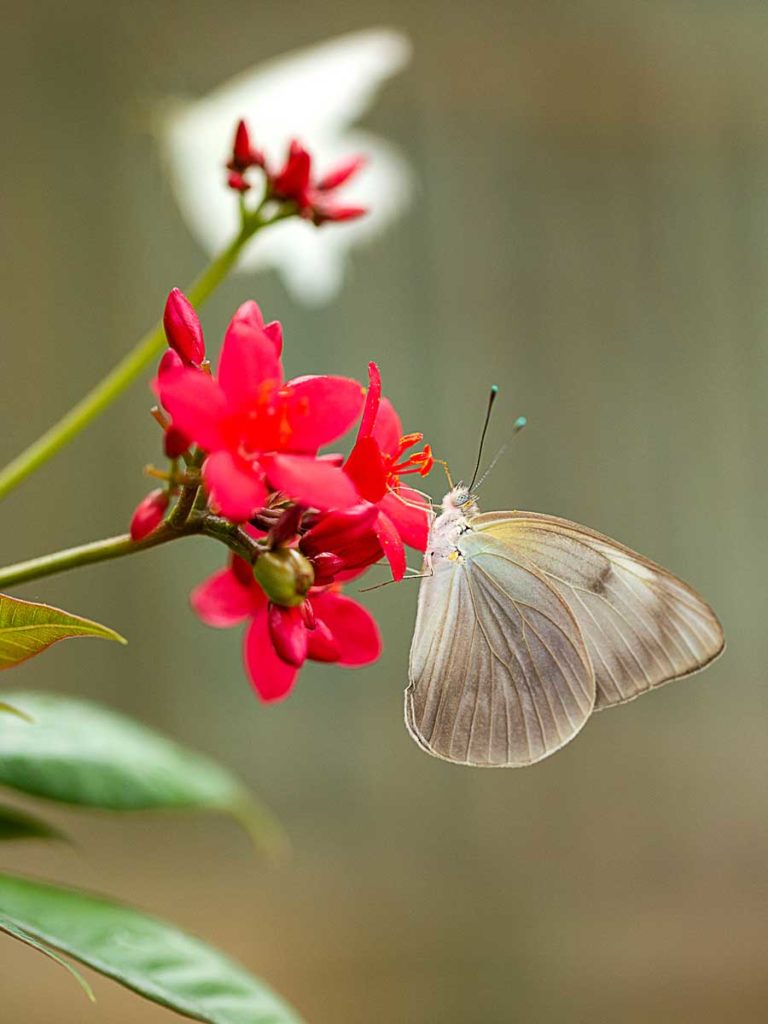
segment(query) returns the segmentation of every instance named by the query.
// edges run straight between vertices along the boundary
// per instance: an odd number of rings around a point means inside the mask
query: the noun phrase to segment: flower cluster
[[[427,475],[434,462],[429,445],[413,451],[422,441],[422,434],[403,434],[399,417],[382,392],[378,366],[370,362],[368,389],[352,378],[324,375],[283,378],[282,331],[278,322],[266,323],[256,302],[242,304],[227,327],[216,373],[210,369],[200,322],[187,298],[176,288],[169,295],[163,320],[169,346],[160,363],[154,387],[163,409],[154,412],[164,429],[164,451],[172,461],[166,489],[153,491],[136,507],[130,533],[137,542],[151,534],[167,517],[180,529],[179,509],[196,529],[222,537],[234,550],[227,567],[199,586],[192,595],[193,606],[205,623],[222,628],[249,620],[243,658],[254,688],[265,701],[286,696],[306,658],[355,667],[377,659],[382,645],[376,623],[364,608],[340,591],[343,584],[385,558],[396,581],[406,573],[405,545],[424,551],[429,523],[428,501],[403,481],[410,474]],[[358,423],[356,439],[348,456],[320,451]]]
[[[291,141],[283,166],[275,170],[270,168],[262,151],[252,145],[247,125],[242,120],[237,124],[231,157],[227,164],[227,183],[231,189],[241,193],[248,192],[252,186],[247,173],[256,167],[264,173],[266,180],[266,198],[294,204],[298,215],[319,225],[331,221],[346,221],[356,219],[367,212],[364,207],[337,202],[336,193],[365,165],[362,157],[353,157],[320,177],[313,175],[312,156],[298,140]]]

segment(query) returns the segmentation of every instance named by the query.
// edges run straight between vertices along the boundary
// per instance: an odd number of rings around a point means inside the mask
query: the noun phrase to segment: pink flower
[[[401,476],[416,473],[425,477],[435,463],[429,445],[405,458],[407,450],[424,439],[421,433],[403,435],[400,419],[389,401],[381,396],[381,379],[377,365],[371,361],[369,365],[369,388],[357,440],[344,467],[345,471],[354,482],[360,498],[378,507],[378,514],[374,528],[382,549],[389,562],[395,580],[403,579],[406,567],[404,543],[421,551],[426,549],[429,521],[426,501],[421,495],[401,482]]]
[[[351,668],[375,662],[381,651],[381,640],[375,620],[361,605],[340,593],[337,587],[311,589],[308,598],[299,607],[287,608],[271,604],[254,578],[250,566],[241,559],[233,558],[230,567],[215,574],[196,588],[191,595],[192,606],[203,621],[214,627],[225,628],[250,620],[244,639],[244,663],[251,683],[263,701],[272,701],[285,697],[293,687],[299,670],[306,659],[337,663]]]
[[[303,376],[284,383],[281,359],[282,333],[279,323],[265,324],[257,303],[248,301],[236,312],[225,333],[217,378],[190,368],[168,368],[158,375],[157,387],[164,407],[171,415],[174,428],[208,453],[203,466],[203,479],[213,504],[226,517],[238,523],[250,519],[264,504],[270,489],[281,491],[300,504],[322,510],[352,505],[358,501],[356,489],[345,472],[331,461],[315,458],[318,449],[348,431],[359,415],[364,402],[362,385],[348,378],[327,376]]]

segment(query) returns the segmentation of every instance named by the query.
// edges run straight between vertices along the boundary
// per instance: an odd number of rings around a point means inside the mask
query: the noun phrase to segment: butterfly
[[[624,703],[660,685],[703,669],[724,650],[724,635],[715,613],[691,587],[658,565],[606,536],[567,520],[532,512],[480,512],[474,496],[462,485],[452,487],[430,529],[409,666],[409,684],[405,692],[405,718],[408,731],[423,750],[445,760],[472,766],[519,767],[536,763],[564,746],[581,730],[593,711]]]
[[[378,234],[407,207],[412,190],[411,170],[395,147],[376,136],[350,127],[369,107],[382,84],[405,67],[410,57],[409,39],[393,29],[383,27],[354,32],[273,59],[242,72],[197,101],[164,104],[155,121],[162,153],[182,216],[205,250],[213,256],[232,240],[239,226],[238,205],[225,185],[225,165],[238,119],[245,118],[253,140],[274,167],[283,161],[290,139],[297,138],[316,156],[320,173],[349,156],[364,155],[367,164],[344,190],[344,203],[365,206],[370,212],[358,221],[324,226],[321,231],[305,221],[291,218],[253,240],[242,255],[236,269],[249,272],[268,266],[276,268],[293,294],[307,304],[323,303],[332,297],[342,285],[347,249]]]

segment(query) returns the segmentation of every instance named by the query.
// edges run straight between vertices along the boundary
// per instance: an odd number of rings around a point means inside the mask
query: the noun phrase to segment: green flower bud
[[[295,548],[279,548],[260,555],[253,567],[253,575],[271,602],[284,607],[295,607],[302,603],[314,581],[314,572],[310,561]]]

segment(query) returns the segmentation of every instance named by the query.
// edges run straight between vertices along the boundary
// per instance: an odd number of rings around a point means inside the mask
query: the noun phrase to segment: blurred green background
[[[234,766],[271,804],[291,832],[295,855],[284,867],[267,867],[226,819],[49,814],[76,838],[76,848],[2,847],[2,866],[105,890],[164,915],[219,945],[273,984],[315,1024],[485,1024],[609,1020],[625,1023],[765,1021],[768,929],[768,782],[764,388],[768,375],[768,6],[746,0],[418,3],[112,2],[4,4],[0,54],[4,106],[1,178],[3,462],[48,426],[157,317],[169,287],[189,281],[204,259],[181,221],[143,120],[152,100],[171,94],[200,95],[231,74],[265,57],[348,30],[386,22],[407,30],[416,45],[413,67],[389,84],[365,124],[398,142],[414,163],[420,194],[410,216],[354,260],[340,300],[318,311],[301,310],[272,275],[230,280],[204,310],[206,332],[214,340],[237,304],[250,295],[286,327],[288,373],[330,370],[360,376],[369,357],[378,359],[407,429],[421,429],[459,475],[470,471],[489,383],[502,386],[490,451],[522,412],[531,422],[482,489],[484,508],[523,507],[565,515],[620,538],[696,584],[720,612],[729,640],[728,654],[705,674],[595,718],[571,746],[536,768],[511,773],[461,770],[423,756],[403,730],[401,706],[417,587],[408,583],[366,595],[383,628],[387,650],[378,665],[355,673],[310,665],[287,703],[265,708],[248,691],[235,632],[207,631],[187,609],[187,591],[222,561],[218,547],[197,541],[25,587],[18,592],[99,618],[130,637],[128,649],[94,643],[64,645],[7,677],[7,684],[89,696],[138,716]],[[4,502],[0,555],[5,562],[121,531],[146,487],[140,468],[159,453],[147,389],[138,385],[93,428]],[[9,940],[2,940],[2,1022],[158,1024],[173,1017],[97,978],[98,1006],[91,1007],[64,973]]]

